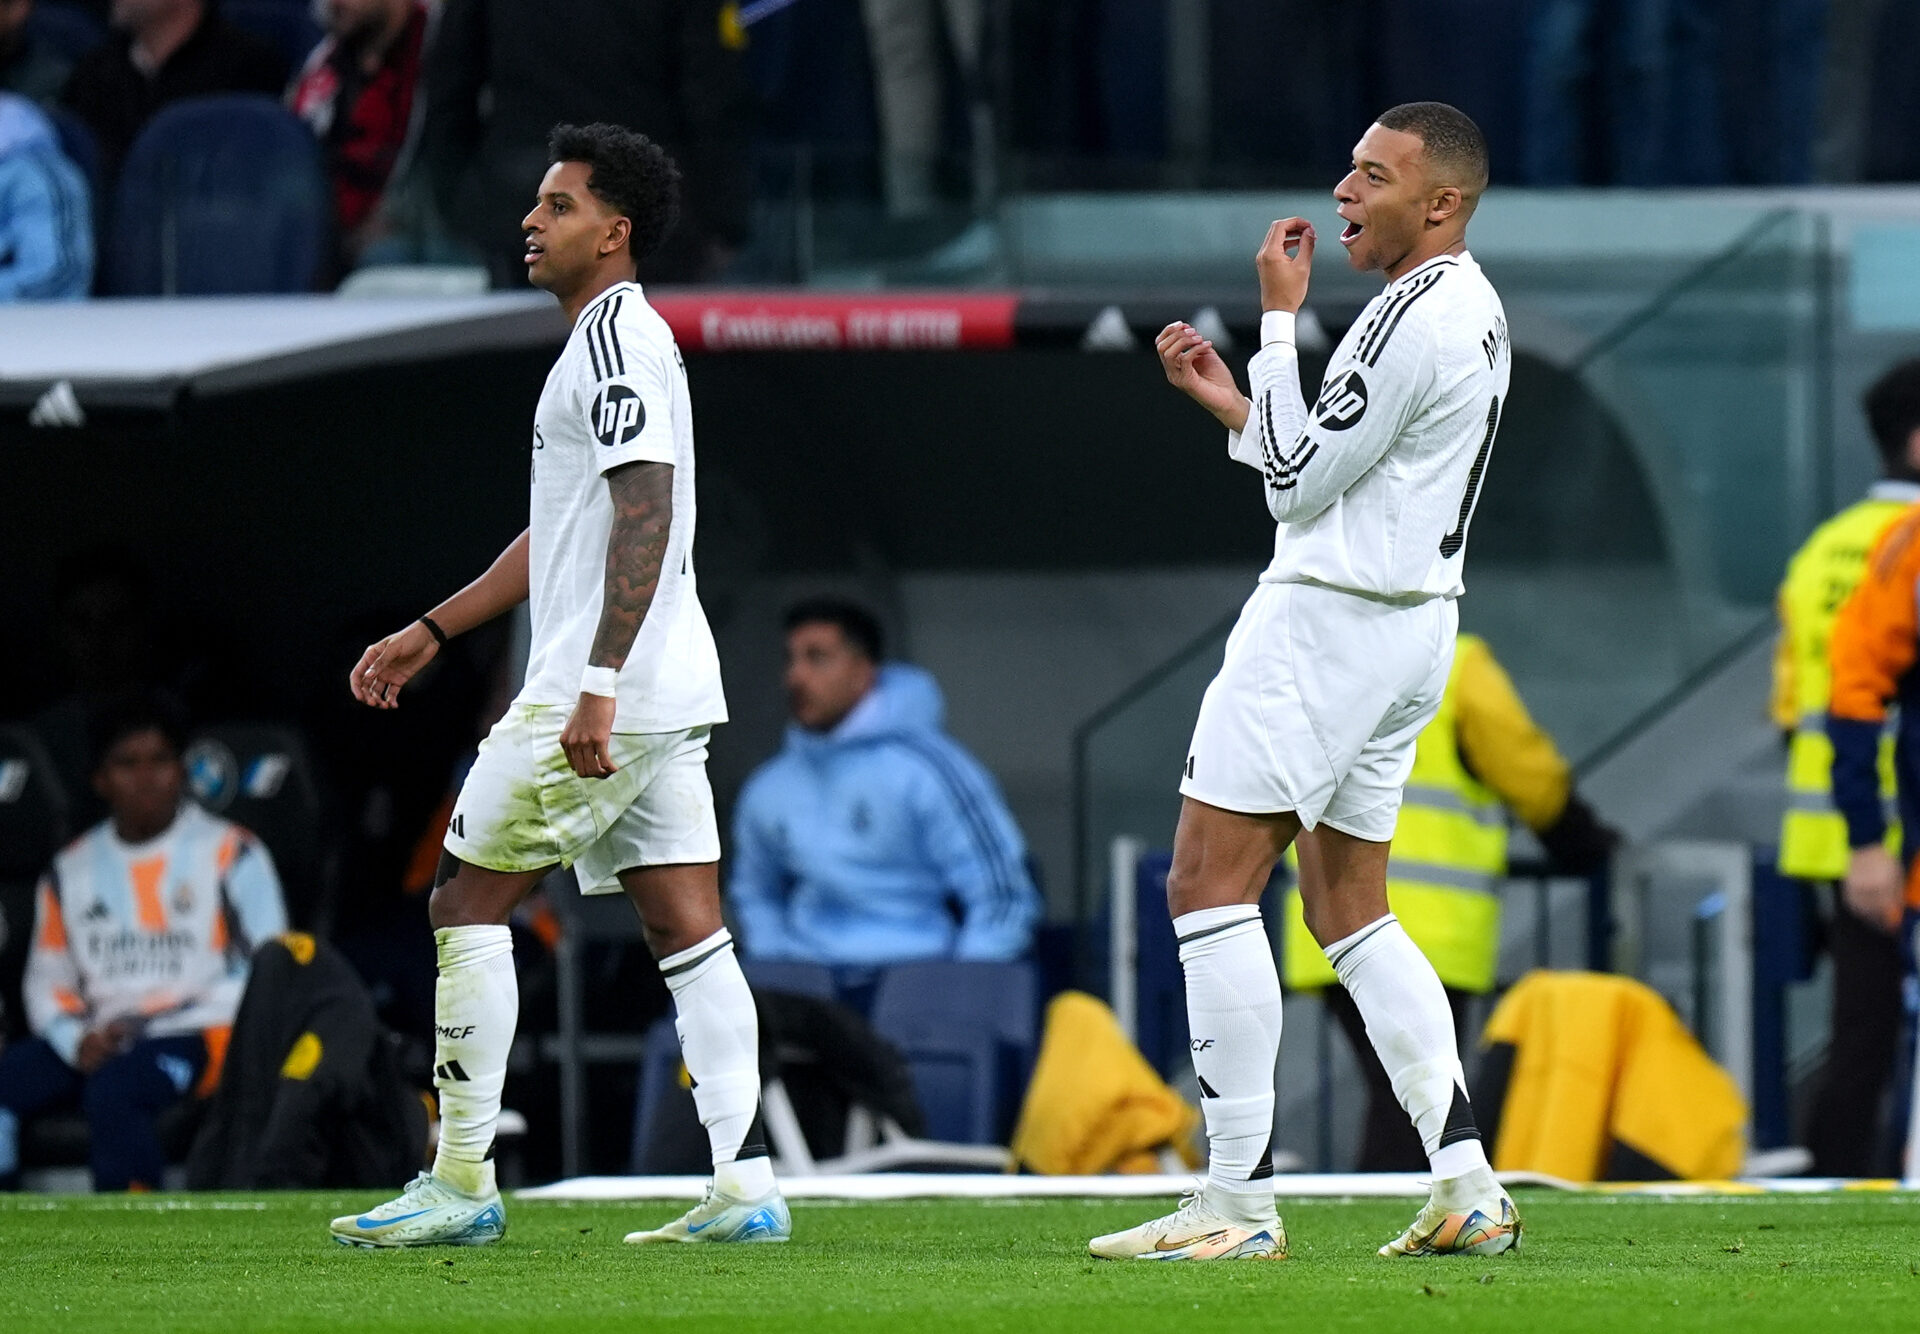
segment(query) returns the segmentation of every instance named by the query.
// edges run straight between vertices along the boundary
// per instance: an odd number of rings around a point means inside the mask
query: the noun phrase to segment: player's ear
[[[1464,198],[1458,187],[1447,186],[1437,189],[1430,198],[1427,215],[1428,225],[1440,225],[1461,215]]]
[[[631,220],[621,215],[612,220],[600,245],[600,254],[611,255],[627,246],[632,228]]]

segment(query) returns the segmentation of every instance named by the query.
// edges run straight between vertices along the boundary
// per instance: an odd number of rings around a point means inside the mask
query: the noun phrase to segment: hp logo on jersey
[[[1368,403],[1368,392],[1364,381],[1357,370],[1350,369],[1323,387],[1315,406],[1315,421],[1326,430],[1337,431],[1348,429],[1362,419]]]
[[[632,389],[620,384],[608,384],[602,388],[593,405],[591,420],[596,437],[603,446],[614,447],[631,442],[644,428],[645,412],[642,400]]]

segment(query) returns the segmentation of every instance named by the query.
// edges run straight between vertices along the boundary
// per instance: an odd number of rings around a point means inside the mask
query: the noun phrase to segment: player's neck
[[[1385,276],[1389,282],[1396,281],[1407,273],[1433,259],[1446,255],[1458,255],[1467,251],[1464,233],[1448,238],[1441,236],[1426,238],[1397,263],[1384,269]]]
[[[570,323],[577,323],[582,312],[603,294],[616,285],[635,281],[635,273],[630,267],[618,270],[608,270],[597,273],[583,283],[578,290],[559,298]]]

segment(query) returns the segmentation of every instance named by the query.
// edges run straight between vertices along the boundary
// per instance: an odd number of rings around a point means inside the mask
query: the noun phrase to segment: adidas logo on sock
[[[469,1077],[457,1060],[451,1060],[435,1067],[435,1075],[438,1080],[453,1082],[471,1082]]]

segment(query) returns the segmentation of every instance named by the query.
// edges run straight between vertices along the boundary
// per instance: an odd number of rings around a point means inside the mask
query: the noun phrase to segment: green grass
[[[1411,1218],[1411,1201],[1283,1201],[1295,1253],[1290,1262],[1204,1265],[1098,1262],[1084,1256],[1085,1238],[1148,1217],[1151,1201],[996,1201],[794,1205],[796,1241],[784,1247],[633,1248],[620,1243],[625,1230],[669,1216],[670,1206],[509,1202],[510,1234],[494,1249],[372,1252],[338,1248],[324,1235],[327,1217],[369,1204],[371,1196],[0,1198],[0,1330],[221,1330],[460,1331],[733,1328],[852,1331],[1164,1329],[1295,1331],[1468,1329],[1506,1334],[1535,1330],[1818,1330],[1834,1334],[1920,1329],[1920,1197],[1858,1194],[1681,1200],[1530,1194],[1520,1200],[1528,1228],[1523,1252],[1491,1260],[1379,1260],[1371,1252]]]

